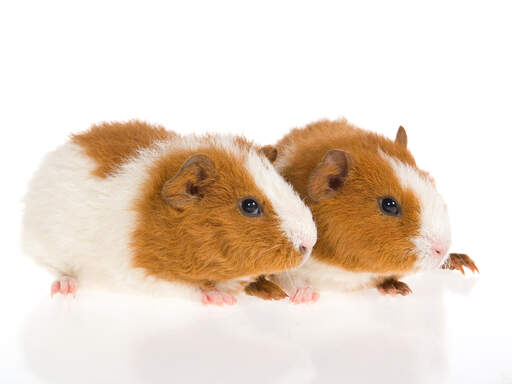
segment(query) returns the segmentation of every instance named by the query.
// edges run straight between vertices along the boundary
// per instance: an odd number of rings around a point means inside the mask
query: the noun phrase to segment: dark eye
[[[380,208],[382,212],[383,213],[390,216],[398,216],[401,214],[401,210],[400,206],[396,200],[394,198],[390,197],[381,197],[383,198],[379,198],[379,202]]]
[[[239,204],[241,212],[246,216],[253,217],[260,216],[262,215],[262,211],[259,204],[256,199],[252,198],[245,198],[241,200],[240,200]]]

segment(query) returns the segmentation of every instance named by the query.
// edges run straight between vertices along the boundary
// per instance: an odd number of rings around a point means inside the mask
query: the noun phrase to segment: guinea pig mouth
[[[417,256],[418,254],[418,268],[425,270],[432,270],[440,268],[442,264],[446,261],[448,254],[449,242],[433,241],[431,238],[423,237],[422,238],[418,238],[414,240]]]
[[[308,261],[311,256],[312,252],[313,251],[309,250],[306,252],[301,252],[302,256],[302,260],[298,265],[297,267],[299,267],[303,265]]]
[[[419,259],[419,265],[420,269],[427,270],[435,270],[440,268],[447,258],[447,253],[443,254],[436,253],[432,252],[423,252]]]

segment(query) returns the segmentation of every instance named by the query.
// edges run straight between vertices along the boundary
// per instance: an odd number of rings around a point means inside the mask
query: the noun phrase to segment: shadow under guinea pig
[[[29,369],[36,375],[50,383],[170,383],[220,382],[225,383],[307,383],[313,376],[313,368],[306,350],[284,338],[276,338],[254,329],[251,324],[259,319],[248,319],[242,306],[251,305],[250,301],[237,307],[227,308],[210,308],[184,301],[85,293],[76,299],[57,297],[53,300],[45,300],[26,321],[23,334],[23,340],[25,359]],[[274,306],[270,303],[269,312]]]
[[[444,381],[446,376],[445,318],[443,292],[453,279],[444,273],[414,277],[414,294],[407,297],[382,297],[375,290],[346,294],[324,294],[316,305],[298,306],[285,302],[267,302],[243,296],[237,306],[228,308],[208,308],[191,302],[120,295],[83,293],[76,300],[59,297],[44,301],[26,321],[23,338],[25,358],[29,369],[49,383],[201,383],[205,382],[240,383],[365,383],[370,382],[423,383]],[[470,290],[471,284],[454,283],[459,292]]]

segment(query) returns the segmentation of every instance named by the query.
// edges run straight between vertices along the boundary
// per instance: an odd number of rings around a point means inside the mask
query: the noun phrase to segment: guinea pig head
[[[171,279],[178,275],[181,280],[198,281],[224,281],[246,276],[274,273],[298,266],[308,258],[316,241],[316,229],[310,211],[291,187],[274,169],[266,157],[275,155],[269,147],[259,149],[247,144],[237,142],[222,146],[204,146],[192,152],[173,153],[160,161],[154,168],[144,196],[138,203],[139,226],[136,232],[136,245],[139,249],[136,264],[161,277]]]
[[[311,201],[310,207],[317,223],[319,241],[316,248],[323,261],[354,271],[382,273],[404,273],[421,269],[439,267],[445,260],[450,244],[450,227],[446,205],[436,189],[432,178],[425,172],[418,169],[412,156],[407,149],[407,134],[401,126],[394,141],[379,139],[377,146],[352,145],[345,149],[330,149],[311,173],[307,182],[307,193]]]

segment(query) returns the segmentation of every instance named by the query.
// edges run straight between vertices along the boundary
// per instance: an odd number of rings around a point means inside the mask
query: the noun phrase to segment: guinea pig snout
[[[304,242],[299,245],[299,252],[305,257],[309,257],[309,256],[311,253],[313,247],[307,243]]]
[[[440,246],[433,246],[432,249],[432,251],[435,256],[439,256],[441,257],[445,255],[447,251],[446,251],[444,247]]]
[[[303,258],[303,262],[305,262],[311,255],[314,246],[316,242],[316,240],[307,240],[303,238],[301,238],[296,244],[295,248],[299,251]]]
[[[449,243],[438,240],[434,240],[430,239],[430,251],[432,256],[437,258],[441,258],[445,256],[447,254],[449,247]]]
[[[301,244],[299,247],[299,251],[304,255],[308,253],[310,249],[307,245]]]

